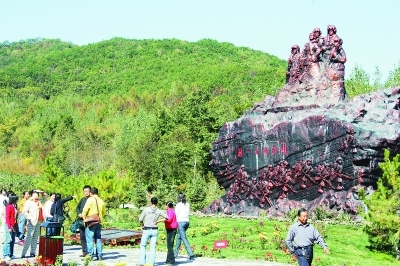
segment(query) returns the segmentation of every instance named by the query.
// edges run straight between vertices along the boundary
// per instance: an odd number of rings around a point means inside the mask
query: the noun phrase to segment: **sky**
[[[400,1],[394,0],[271,0],[93,0],[0,0],[0,43],[7,41],[11,42],[36,38],[57,39],[79,45],[85,45],[117,37],[132,39],[168,39],[172,38],[194,42],[207,38],[269,53],[287,61],[292,45],[297,44],[302,48],[307,41],[309,33],[316,27],[320,28],[324,37],[326,33],[327,25],[336,25],[337,35],[343,39],[343,48],[347,55],[346,78],[350,77],[351,71],[358,65],[372,77],[377,66],[382,74],[382,82],[386,79],[389,73],[398,67],[400,62],[400,40],[399,19]]]

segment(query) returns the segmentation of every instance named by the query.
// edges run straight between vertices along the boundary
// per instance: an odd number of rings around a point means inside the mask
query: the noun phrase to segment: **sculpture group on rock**
[[[383,157],[383,150],[388,149],[393,155],[400,152],[400,131],[398,122],[400,117],[400,87],[391,88],[357,96],[351,99],[347,96],[344,82],[346,55],[342,47],[343,41],[337,34],[336,27],[330,24],[327,28],[328,35],[322,37],[320,28],[315,28],[309,35],[309,40],[302,49],[297,45],[292,45],[287,70],[287,83],[281,87],[276,96],[267,95],[262,102],[256,104],[237,120],[225,123],[221,128],[218,138],[212,144],[210,166],[219,184],[226,189],[226,194],[203,210],[204,213],[219,213],[245,215],[259,215],[261,211],[270,216],[283,216],[294,208],[305,207],[311,210],[322,205],[337,212],[342,211],[357,215],[359,207],[363,204],[358,195],[359,189],[364,187],[372,192],[381,173],[379,165]]]
[[[289,84],[303,83],[312,79],[318,78],[325,69],[330,69],[334,71],[344,71],[344,64],[346,61],[346,55],[342,47],[343,40],[337,36],[336,31],[337,33],[336,27],[332,25],[328,25],[327,30],[327,36],[322,38],[320,28],[315,28],[309,35],[309,42],[307,42],[301,52],[299,45],[293,45],[291,48],[291,53],[288,59],[288,66],[286,74],[286,82]]]

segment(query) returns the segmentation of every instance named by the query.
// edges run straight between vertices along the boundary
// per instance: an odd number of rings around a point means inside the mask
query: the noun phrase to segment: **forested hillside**
[[[0,93],[2,110],[0,114],[0,145],[1,157],[0,170],[11,184],[12,176],[33,176],[32,181],[50,185],[49,189],[60,189],[67,179],[82,180],[106,175],[108,179],[118,178],[128,182],[123,189],[138,188],[154,192],[161,184],[184,191],[194,179],[201,186],[215,182],[208,171],[210,143],[214,141],[223,122],[236,119],[255,102],[262,100],[265,95],[273,95],[284,83],[285,78],[286,62],[268,54],[242,47],[206,39],[192,43],[174,39],[160,40],[131,40],[116,38],[110,40],[84,46],[78,46],[58,40],[28,40],[15,43],[1,43],[0,48]]]

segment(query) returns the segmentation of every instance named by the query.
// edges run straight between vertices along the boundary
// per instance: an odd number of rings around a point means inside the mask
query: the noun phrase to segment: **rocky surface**
[[[345,211],[355,214],[361,204],[357,198],[358,187],[374,186],[381,173],[379,163],[383,161],[383,149],[389,149],[392,155],[400,152],[400,87],[390,88],[362,95],[349,100],[346,94],[343,81],[344,73],[344,65],[339,69],[330,67],[329,50],[321,54],[319,72],[310,77],[300,80],[291,78],[280,90],[276,97],[268,96],[261,103],[257,103],[238,120],[225,123],[221,129],[218,137],[212,145],[210,166],[219,184],[226,189],[226,195],[202,211],[206,213],[219,213],[253,215],[263,210],[274,216],[280,216],[290,209],[305,206],[310,209],[315,205],[324,205],[332,209]]]

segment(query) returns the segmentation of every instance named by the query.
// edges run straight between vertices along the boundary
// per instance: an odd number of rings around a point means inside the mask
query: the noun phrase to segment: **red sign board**
[[[225,248],[228,246],[228,242],[225,240],[218,240],[214,242],[214,249],[218,249]]]

